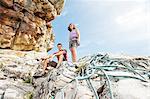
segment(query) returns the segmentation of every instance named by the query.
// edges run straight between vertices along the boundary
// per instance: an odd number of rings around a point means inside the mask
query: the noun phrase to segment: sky
[[[87,55],[97,53],[106,53],[121,54],[121,53],[129,55],[135,55],[150,56],[150,0],[66,0],[64,9],[63,10],[60,16],[57,17],[52,23],[53,27],[53,31],[55,35],[55,47],[48,53],[50,54],[58,50],[57,49],[56,45],[60,42],[62,43],[64,48],[68,50],[69,56],[71,56],[70,53],[68,43],[69,39],[69,33],[67,29],[67,28],[70,23],[74,23],[79,28],[81,35],[81,43],[80,47],[77,48],[78,54],[78,58]]]

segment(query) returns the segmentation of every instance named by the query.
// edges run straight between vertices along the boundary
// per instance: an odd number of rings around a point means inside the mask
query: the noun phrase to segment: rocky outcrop
[[[43,51],[50,50],[53,46],[54,39],[54,35],[52,32],[52,27],[50,22],[58,15],[60,14],[64,5],[64,0],[0,0],[0,48],[8,48],[16,50],[30,50]]]
[[[43,64],[42,66],[41,59],[42,57],[46,57],[47,55],[45,52],[41,53],[33,51],[28,52],[8,50],[1,49],[0,52],[0,98],[3,99],[61,99],[117,99],[150,99],[150,58],[146,57],[120,56],[104,54],[97,54],[89,56],[84,57],[79,60],[77,66],[75,66],[69,62],[63,62],[60,67],[56,69],[52,67],[48,67],[49,71],[46,75],[41,75]]]
[[[42,71],[42,67],[41,63],[39,59],[42,57],[44,57],[47,55],[44,53],[30,52],[32,51],[28,52],[23,52],[19,51],[7,50],[0,49],[0,98],[3,99],[32,99],[33,95],[35,95],[34,91],[35,87],[33,84],[33,75],[37,72]],[[42,79],[45,79],[43,76]],[[38,99],[37,97],[36,99]]]
[[[56,72],[51,74],[55,74],[51,77],[50,83],[53,84],[48,88],[51,89],[52,94],[48,94],[52,97],[55,97],[55,99],[62,99],[60,98],[67,99],[149,99],[150,97],[149,93],[150,91],[150,59],[147,57],[139,57],[115,55],[103,54],[94,54],[96,55],[86,56],[84,57],[79,60],[77,66],[73,67],[72,68],[70,64],[63,64],[61,68]]]

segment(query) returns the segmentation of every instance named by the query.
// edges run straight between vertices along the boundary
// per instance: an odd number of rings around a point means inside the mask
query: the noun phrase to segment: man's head
[[[62,45],[63,44],[59,43],[57,45],[58,50],[61,50],[62,49]]]

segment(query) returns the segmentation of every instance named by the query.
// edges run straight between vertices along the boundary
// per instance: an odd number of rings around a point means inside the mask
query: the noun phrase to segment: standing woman
[[[80,33],[76,26],[75,25],[71,23],[70,25],[69,23],[68,29],[70,33],[68,34],[70,34],[69,39],[69,48],[71,52],[72,58],[72,62],[76,62],[77,60],[77,49],[76,51],[77,48],[80,44]]]

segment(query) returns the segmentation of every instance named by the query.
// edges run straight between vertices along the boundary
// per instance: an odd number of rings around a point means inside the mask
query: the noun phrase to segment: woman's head
[[[77,27],[72,23],[70,25],[69,23],[68,29],[70,32]]]

